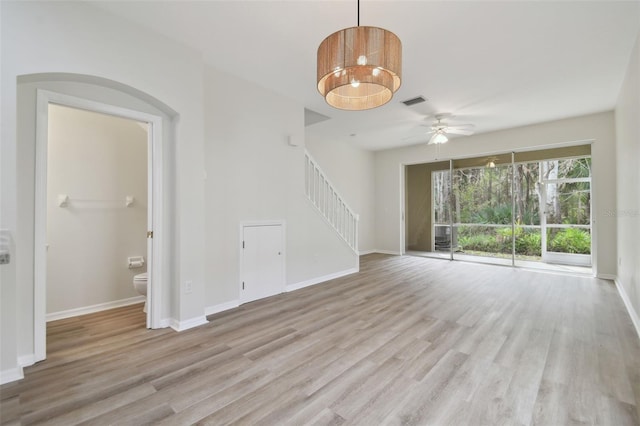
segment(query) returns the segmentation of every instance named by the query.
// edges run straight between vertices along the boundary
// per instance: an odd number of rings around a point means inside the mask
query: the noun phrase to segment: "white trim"
[[[612,274],[598,274],[597,273],[596,278],[601,279],[610,280],[614,281],[617,279],[616,275]]]
[[[239,300],[233,300],[228,302],[227,302],[208,307],[205,308],[205,316],[213,315],[214,314],[228,310],[236,308],[240,305]]]
[[[408,230],[407,227],[408,222],[406,218],[406,209],[407,211],[406,196],[407,185],[406,178],[406,164],[400,164],[399,167],[399,199],[399,224],[400,228],[399,233],[400,237],[399,246],[399,252],[401,255],[405,254],[407,248],[406,245],[406,235]]]
[[[164,242],[163,197],[163,129],[162,117],[152,115],[152,121],[148,121],[147,134],[148,191],[148,200],[147,219],[147,231],[153,232],[153,238],[147,238],[148,286],[147,300],[149,305],[147,311],[147,328],[162,328],[160,314],[162,310],[162,289],[168,285],[163,282],[161,263],[162,264]]]
[[[48,114],[48,105],[51,103],[135,120],[148,123],[148,130],[150,135],[151,167],[153,175],[151,192],[154,234],[152,244],[152,252],[156,261],[152,262],[147,255],[150,266],[150,281],[147,298],[150,306],[147,325],[153,328],[163,328],[164,323],[160,317],[162,309],[162,289],[167,286],[162,275],[161,262],[164,242],[162,237],[164,228],[163,215],[163,145],[162,140],[163,118],[160,116],[42,89],[38,89],[36,109],[35,190],[34,258],[34,352],[36,361],[44,360],[46,356],[46,262],[47,176]]]
[[[34,292],[33,297],[34,343],[34,356],[36,362],[46,359],[46,277],[47,263],[46,256],[47,234],[46,230],[47,216],[47,186],[48,130],[48,114],[49,92],[37,90],[36,123],[35,170],[35,198],[34,227]]]
[[[358,255],[361,256],[371,254],[376,252],[376,250],[374,249],[370,249],[368,250],[363,250],[358,252]]]
[[[21,367],[25,367],[33,365],[36,363],[34,354],[26,354],[28,355],[23,355],[18,357],[18,365]]]
[[[127,306],[144,302],[146,298],[143,296],[136,296],[130,298],[113,301],[67,310],[46,314],[46,321],[48,322],[68,318],[99,312],[115,308]]]
[[[286,292],[290,292],[306,287],[321,283],[355,273],[359,272],[359,268],[356,267],[319,277],[292,284],[286,286]]]
[[[387,250],[376,249],[372,252],[383,254],[396,255],[401,255],[403,254],[397,251]]]
[[[285,226],[285,221],[283,220],[264,220],[260,221],[242,221],[240,225],[242,226],[240,227],[249,227],[270,226],[276,226],[280,225]]]
[[[180,321],[173,319],[171,321],[170,327],[176,331],[179,332],[203,325],[208,323],[208,321],[204,315],[188,319],[190,320]]]
[[[638,314],[635,310],[623,286],[617,278],[615,278],[615,284],[617,289],[630,316],[636,332],[640,339],[640,318]]]
[[[4,384],[23,379],[24,375],[22,367],[17,367],[11,369],[0,371],[0,385],[4,385]]]

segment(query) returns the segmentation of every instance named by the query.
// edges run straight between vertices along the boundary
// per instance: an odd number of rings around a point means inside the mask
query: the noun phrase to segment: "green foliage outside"
[[[476,212],[471,215],[471,223],[494,224],[511,224],[511,215],[512,209],[511,205],[504,204],[496,207],[491,207],[487,206]]]
[[[549,250],[555,252],[582,254],[590,254],[591,244],[591,237],[589,233],[577,228],[567,228],[556,234],[551,240],[549,244]]]
[[[459,248],[467,252],[478,252],[496,255],[512,255],[512,233],[511,222],[515,221],[515,255],[541,257],[540,213],[545,211],[547,224],[590,225],[590,181],[580,181],[591,177],[591,158],[577,158],[525,163],[499,165],[493,168],[479,167],[456,169],[452,177],[447,170],[435,174],[433,186],[434,196],[434,212],[437,223],[453,222],[463,224],[457,228]],[[579,228],[550,228],[547,235],[547,250],[551,252],[590,254],[591,236],[589,232]],[[541,206],[541,190],[545,191],[546,204]]]
[[[464,251],[471,251],[484,252],[490,254],[511,254],[512,250],[511,228],[477,227],[463,227],[458,227],[458,245]],[[591,237],[589,233],[581,229],[570,228],[561,230],[553,235],[549,234],[548,247],[549,251],[566,253],[583,254],[590,254],[591,244]],[[541,257],[541,237],[539,229],[515,227],[515,251],[517,255]]]

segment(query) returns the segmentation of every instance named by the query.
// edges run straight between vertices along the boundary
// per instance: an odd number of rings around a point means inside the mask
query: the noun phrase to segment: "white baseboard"
[[[367,255],[369,254],[376,253],[376,250],[372,249],[368,250],[359,251],[358,254],[360,256]]]
[[[239,300],[235,300],[227,302],[208,307],[205,308],[205,316],[207,316],[228,310],[233,309],[239,306]]]
[[[612,274],[597,274],[596,278],[610,280],[615,281],[616,279],[616,275]]]
[[[315,278],[292,284],[286,286],[285,291],[288,292],[296,290],[338,278],[355,273],[359,272],[359,268],[355,267],[342,271],[338,272]]]
[[[630,316],[635,329],[638,336],[640,339],[640,318],[638,314],[635,310],[624,288],[620,282],[616,277],[615,280],[615,284],[617,289]]]
[[[23,379],[24,377],[23,368],[19,366],[18,367],[11,369],[0,371],[0,385],[1,385]]]
[[[396,255],[400,255],[402,254],[398,251],[382,250],[377,249],[372,252],[383,254]]]
[[[159,328],[167,328],[171,327],[172,321],[171,319],[161,319],[160,322]]]
[[[35,364],[35,354],[29,354],[27,355],[19,356],[18,359],[18,365],[22,367],[25,367],[30,366]]]
[[[46,314],[46,322],[63,319],[88,314],[125,306],[141,303],[145,301],[145,296],[136,296],[136,297],[103,303],[74,309]]]
[[[179,321],[172,318],[170,327],[176,331],[181,332],[198,326],[203,325],[208,323],[208,321],[204,315],[202,316],[195,317],[188,320],[183,321]]]

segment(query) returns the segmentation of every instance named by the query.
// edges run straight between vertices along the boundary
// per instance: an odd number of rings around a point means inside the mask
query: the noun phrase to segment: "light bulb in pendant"
[[[363,66],[367,64],[367,57],[364,55],[360,55],[357,59],[357,65]]]
[[[354,78],[352,78],[350,83],[353,88],[357,88],[360,84],[360,81]]]

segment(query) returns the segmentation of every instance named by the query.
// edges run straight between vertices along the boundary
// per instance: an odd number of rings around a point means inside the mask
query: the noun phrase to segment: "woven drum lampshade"
[[[336,108],[346,110],[366,110],[383,105],[389,101],[401,85],[401,76],[402,48],[399,38],[393,33],[378,27],[358,26],[341,30],[330,35],[320,44],[317,54],[317,74],[318,90],[330,105]]]

